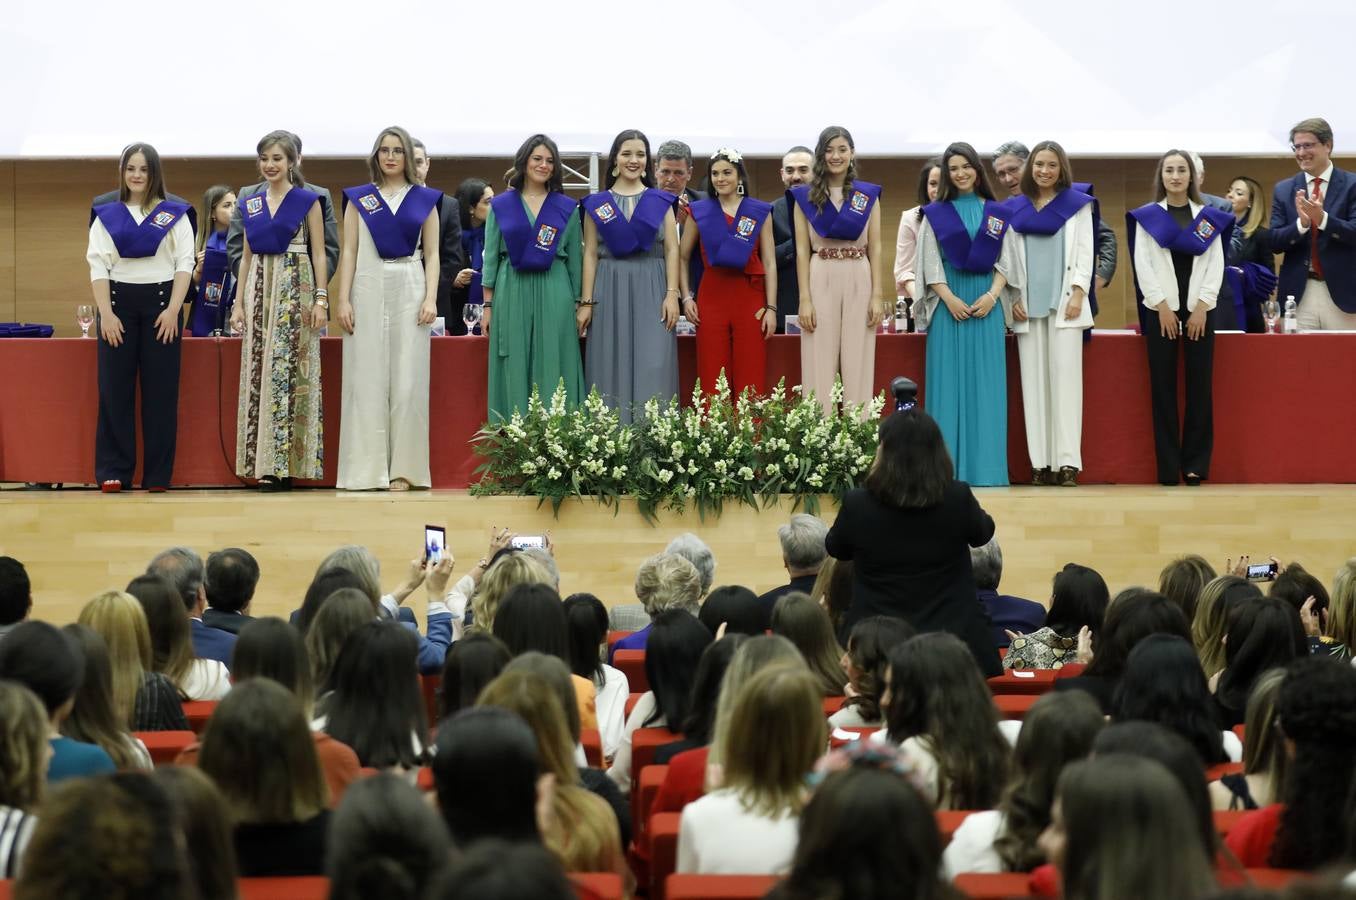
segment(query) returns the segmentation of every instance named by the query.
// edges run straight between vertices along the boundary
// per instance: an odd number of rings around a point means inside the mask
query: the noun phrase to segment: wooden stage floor
[[[191,490],[106,496],[91,490],[36,491],[0,490],[0,553],[23,561],[33,582],[34,616],[60,624],[74,620],[84,602],[102,590],[126,585],[158,550],[183,543],[203,554],[228,546],[243,546],[257,557],[263,571],[253,610],[256,615],[283,614],[298,607],[319,561],[339,544],[365,543],[381,560],[384,588],[391,589],[420,550],[424,524],[444,524],[461,572],[484,554],[491,526],[508,526],[521,533],[550,532],[557,548],[563,592],[592,591],[609,604],[630,602],[636,566],[682,531],[694,531],[712,546],[718,562],[715,584],[742,583],[759,592],[785,582],[775,530],[790,512],[787,504],[763,511],[730,506],[719,520],[666,514],[657,526],[648,525],[629,503],[616,515],[589,502],[564,504],[558,519],[530,498],[475,498],[462,491],[353,493],[319,490],[270,495],[241,490]],[[1155,584],[1160,568],[1174,556],[1196,551],[1222,569],[1226,557],[1242,554],[1300,561],[1329,585],[1338,565],[1356,553],[1356,485],[1222,486],[1195,489],[1130,486],[1091,486],[1074,489],[1021,487],[979,490],[980,501],[996,520],[1005,559],[1004,592],[1046,601],[1052,575],[1068,561],[1083,563],[1101,570],[1113,592],[1132,584]],[[409,602],[422,621],[422,591]]]

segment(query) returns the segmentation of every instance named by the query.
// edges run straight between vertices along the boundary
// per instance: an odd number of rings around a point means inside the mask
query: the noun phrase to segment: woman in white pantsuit
[[[443,194],[416,183],[412,140],[402,128],[390,127],[379,135],[369,160],[371,183],[345,190],[344,234],[335,315],[344,330],[344,367],[337,488],[352,490],[428,488],[431,484],[429,460],[429,412],[430,327],[436,316],[436,294],[439,281],[439,203]]]
[[[1017,335],[1027,441],[1035,485],[1075,486],[1082,466],[1081,451],[1083,385],[1082,362],[1084,330],[1093,326],[1092,306],[1087,296],[1096,263],[1092,197],[1074,189],[1067,154],[1056,142],[1046,141],[1036,145],[1021,179],[1022,196],[1013,200],[1012,228],[1019,236],[1027,282],[1023,301],[1014,308],[1013,332]]]

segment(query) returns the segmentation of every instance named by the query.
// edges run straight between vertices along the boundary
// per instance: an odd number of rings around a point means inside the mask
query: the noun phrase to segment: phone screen
[[[545,547],[545,535],[520,535],[514,537],[511,542],[513,547],[520,550],[522,549],[535,548],[541,549]]]
[[[1274,562],[1248,565],[1246,576],[1249,580],[1270,580],[1275,578],[1277,574],[1277,566]]]
[[[436,564],[441,561],[446,547],[445,529],[440,526],[426,525],[424,535],[425,558],[428,562]]]

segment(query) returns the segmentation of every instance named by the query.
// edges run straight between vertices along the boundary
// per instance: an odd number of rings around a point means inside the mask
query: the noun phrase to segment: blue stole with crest
[[[1236,222],[1233,214],[1204,204],[1188,228],[1181,228],[1167,210],[1155,203],[1150,203],[1127,213],[1127,223],[1133,243],[1134,224],[1138,223],[1164,249],[1198,256],[1204,253],[1217,238],[1224,237],[1226,244]]]
[[[728,223],[720,201],[714,198],[696,201],[690,204],[690,214],[697,227],[707,258],[712,265],[743,271],[758,245],[759,235],[771,212],[772,204],[746,196],[742,198],[732,222]]]
[[[1089,203],[1094,202],[1092,197],[1071,187],[1057,194],[1043,209],[1038,210],[1025,195],[1012,198],[1005,203],[1011,214],[1011,228],[1018,233],[1048,236],[1058,233],[1070,219]]]
[[[510,262],[517,271],[544,271],[550,268],[559,250],[559,242],[578,204],[559,191],[548,194],[534,223],[529,220],[527,208],[518,191],[510,190],[496,196],[491,202]]]
[[[100,205],[92,209],[91,222],[96,217],[102,222],[122,258],[143,258],[155,255],[161,243],[181,217],[188,215],[191,228],[195,220],[190,205],[167,200],[163,200],[138,224],[125,204],[119,200]]]
[[[243,228],[251,252],[260,256],[285,253],[293,237],[305,219],[312,205],[319,200],[319,195],[306,189],[293,186],[280,203],[276,213],[270,213],[266,198],[266,189],[246,198],[240,203]]]
[[[384,259],[398,259],[412,256],[418,248],[423,225],[429,214],[442,200],[442,192],[420,185],[411,185],[399,208],[393,213],[375,185],[368,184],[343,189],[345,202],[352,202],[363,218],[378,254]]]
[[[204,255],[197,293],[193,303],[191,317],[185,333],[194,336],[208,336],[215,330],[222,330],[224,322],[228,316],[233,294],[226,247],[226,232],[222,231],[210,234],[204,246]]]
[[[602,191],[586,197],[582,202],[582,209],[594,222],[598,232],[614,257],[620,258],[646,251],[651,247],[668,211],[674,207],[677,197],[660,189],[648,188],[640,196],[629,220],[623,215],[610,191]]]
[[[950,202],[937,201],[924,206],[923,211],[948,262],[957,269],[977,273],[987,273],[993,269],[1001,253],[1003,239],[1011,222],[1011,198],[1006,203],[986,199],[983,209],[983,218],[974,237],[970,237],[959,214]]]
[[[868,224],[873,208],[881,194],[881,186],[869,182],[853,181],[850,193],[846,191],[841,207],[834,207],[831,202],[826,202],[822,209],[816,210],[809,197],[810,185],[798,185],[787,191],[787,196],[799,206],[812,228],[823,238],[836,240],[853,241],[862,236]]]

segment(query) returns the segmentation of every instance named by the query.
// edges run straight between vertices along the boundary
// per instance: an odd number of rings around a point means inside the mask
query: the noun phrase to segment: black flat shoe
[[[1183,481],[1187,486],[1196,487],[1200,486],[1202,480],[1201,476],[1194,473],[1186,473],[1183,477]]]
[[[1077,487],[1077,477],[1079,470],[1071,466],[1065,466],[1060,468],[1058,475],[1058,485],[1064,487]]]
[[[286,479],[282,479],[272,476],[266,476],[259,479],[258,484],[258,489],[262,492],[281,492],[287,489],[285,485]]]

